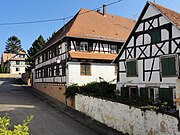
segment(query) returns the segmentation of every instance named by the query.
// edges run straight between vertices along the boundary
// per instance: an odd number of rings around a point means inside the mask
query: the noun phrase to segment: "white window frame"
[[[153,99],[154,103],[155,102],[159,100],[159,88],[157,87],[148,87],[148,99],[151,99],[150,93],[150,89],[153,89],[153,94],[154,92]]]

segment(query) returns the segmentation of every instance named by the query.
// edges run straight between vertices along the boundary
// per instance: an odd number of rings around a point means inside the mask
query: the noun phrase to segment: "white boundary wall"
[[[126,105],[109,101],[87,96],[80,95],[76,95],[75,98],[75,109],[81,112],[102,123],[106,124],[106,125],[124,133],[127,133],[135,135],[145,135],[149,134],[158,135],[172,135],[170,134],[176,135],[180,135],[180,133],[178,130],[178,119],[174,117],[167,115],[159,113],[157,114],[156,112],[152,111],[145,111],[145,112],[140,109]]]

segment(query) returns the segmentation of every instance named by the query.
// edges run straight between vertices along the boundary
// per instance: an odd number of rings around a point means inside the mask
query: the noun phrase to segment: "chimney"
[[[106,5],[103,5],[103,14],[106,18]]]

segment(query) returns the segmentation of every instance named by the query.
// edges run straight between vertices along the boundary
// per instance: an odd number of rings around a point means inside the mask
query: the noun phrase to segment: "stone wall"
[[[65,90],[66,90],[65,86],[61,85],[56,85],[45,83],[34,83],[33,87],[41,92],[42,92],[55,99],[56,99],[61,102],[65,104],[66,104],[66,98],[64,94]]]
[[[157,114],[156,112],[152,111],[145,111],[145,112],[140,109],[126,105],[109,101],[91,97],[80,95],[76,95],[75,98],[75,109],[85,114],[102,123],[106,124],[106,125],[124,133],[126,133],[136,135],[147,135],[145,134],[152,135],[168,135],[172,134],[175,135],[179,135],[180,133],[178,130],[178,119],[174,117],[167,115],[159,113]]]

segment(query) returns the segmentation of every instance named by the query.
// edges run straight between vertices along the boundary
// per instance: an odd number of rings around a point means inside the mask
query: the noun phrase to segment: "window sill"
[[[80,76],[92,76],[92,74],[87,75],[85,74],[80,74]]]

